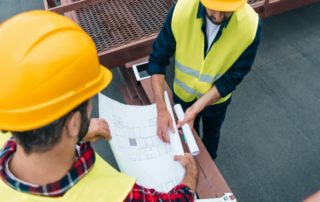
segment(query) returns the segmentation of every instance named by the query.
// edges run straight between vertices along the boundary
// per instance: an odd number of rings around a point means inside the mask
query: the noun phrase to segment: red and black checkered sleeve
[[[142,202],[140,201],[147,202],[160,202],[158,201],[167,202],[193,202],[194,200],[194,195],[191,191],[190,188],[182,184],[178,185],[172,189],[172,190],[167,193],[159,192],[153,189],[148,189],[136,184],[135,184],[130,192],[127,196],[124,202]]]

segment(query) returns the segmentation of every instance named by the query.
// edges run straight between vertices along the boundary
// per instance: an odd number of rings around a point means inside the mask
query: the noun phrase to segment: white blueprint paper
[[[174,155],[172,145],[182,145],[179,138],[179,143],[171,144],[166,144],[159,139],[156,133],[156,118],[157,113],[155,104],[151,105],[143,106],[125,105],[111,99],[99,93],[99,116],[107,120],[111,131],[112,139],[110,142],[111,148],[121,171],[122,172],[137,179],[138,184],[148,188],[153,188],[161,192],[167,192],[182,181],[185,172],[180,163],[173,160]],[[183,153],[183,151],[179,151],[179,153]]]

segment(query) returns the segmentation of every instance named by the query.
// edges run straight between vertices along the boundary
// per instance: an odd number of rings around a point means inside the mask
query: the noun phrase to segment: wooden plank
[[[199,169],[199,175],[198,179],[196,192],[199,197],[202,198],[211,198],[216,196],[213,188],[209,181],[207,180],[206,175],[201,165],[197,159],[196,157],[195,159]],[[182,144],[185,152],[190,152],[186,143],[184,141],[182,137],[181,140]],[[202,152],[200,149],[200,153]]]
[[[127,87],[124,86],[120,88],[121,95],[123,96],[125,103],[132,105],[142,105],[141,101],[137,98],[132,99],[128,94]]]
[[[205,176],[206,181],[207,181],[210,188],[210,189],[206,191],[210,191],[209,193],[207,192],[203,193],[208,196],[210,193],[214,193],[216,197],[217,196],[222,196],[224,193],[232,191],[224,179],[218,168],[212,159],[210,155],[203,144],[200,138],[197,134],[195,130],[193,130],[193,134],[194,136],[200,151],[199,155],[195,157],[201,168]]]
[[[139,58],[139,59],[127,62],[125,65],[126,68],[132,68],[133,65],[145,62],[148,62],[149,61],[149,57],[147,56],[145,57]]]
[[[158,34],[154,34],[149,36],[133,42],[123,45],[119,47],[113,48],[109,50],[103,51],[99,53],[99,57],[100,63],[104,65],[109,68],[115,68],[113,67],[123,66],[127,63],[147,56],[151,53],[153,41],[154,41],[157,35]]]
[[[104,1],[106,0],[81,0],[79,1],[71,2],[67,4],[62,5],[47,9],[50,11],[55,12],[61,14],[63,14],[67,12],[76,10],[82,8],[88,7],[89,5],[93,5]]]
[[[316,3],[320,2],[320,0],[280,0],[276,1],[270,1],[268,7],[267,7],[265,12],[264,17],[269,17],[275,15],[292,10],[305,6],[315,3]]]
[[[120,68],[121,73],[124,78],[125,84],[129,98],[132,99],[138,99],[138,96],[135,90],[133,85],[132,84],[129,73],[126,68]]]

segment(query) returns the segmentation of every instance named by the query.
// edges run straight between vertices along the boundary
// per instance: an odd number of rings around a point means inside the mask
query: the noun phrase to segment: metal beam
[[[74,2],[59,6],[48,9],[50,11],[55,12],[61,14],[63,14],[70,11],[76,10],[82,8],[88,7],[89,5],[93,5],[102,2],[106,1],[104,0],[82,0]]]

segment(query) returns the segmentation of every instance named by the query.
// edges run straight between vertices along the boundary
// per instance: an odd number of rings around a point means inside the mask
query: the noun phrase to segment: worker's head
[[[13,17],[0,25],[0,78],[1,82],[0,89],[0,130],[11,131],[19,143],[27,153],[48,150],[60,141],[62,132],[66,134],[75,141],[81,140],[87,132],[92,105],[90,99],[110,83],[112,76],[109,70],[99,64],[97,52],[94,44],[90,37],[78,26],[66,17],[46,11],[31,11]]]
[[[248,0],[201,0],[201,2],[204,6],[206,10],[206,14],[209,19],[215,24],[219,25],[226,21],[231,16],[234,11],[236,11],[242,7],[247,1]]]

